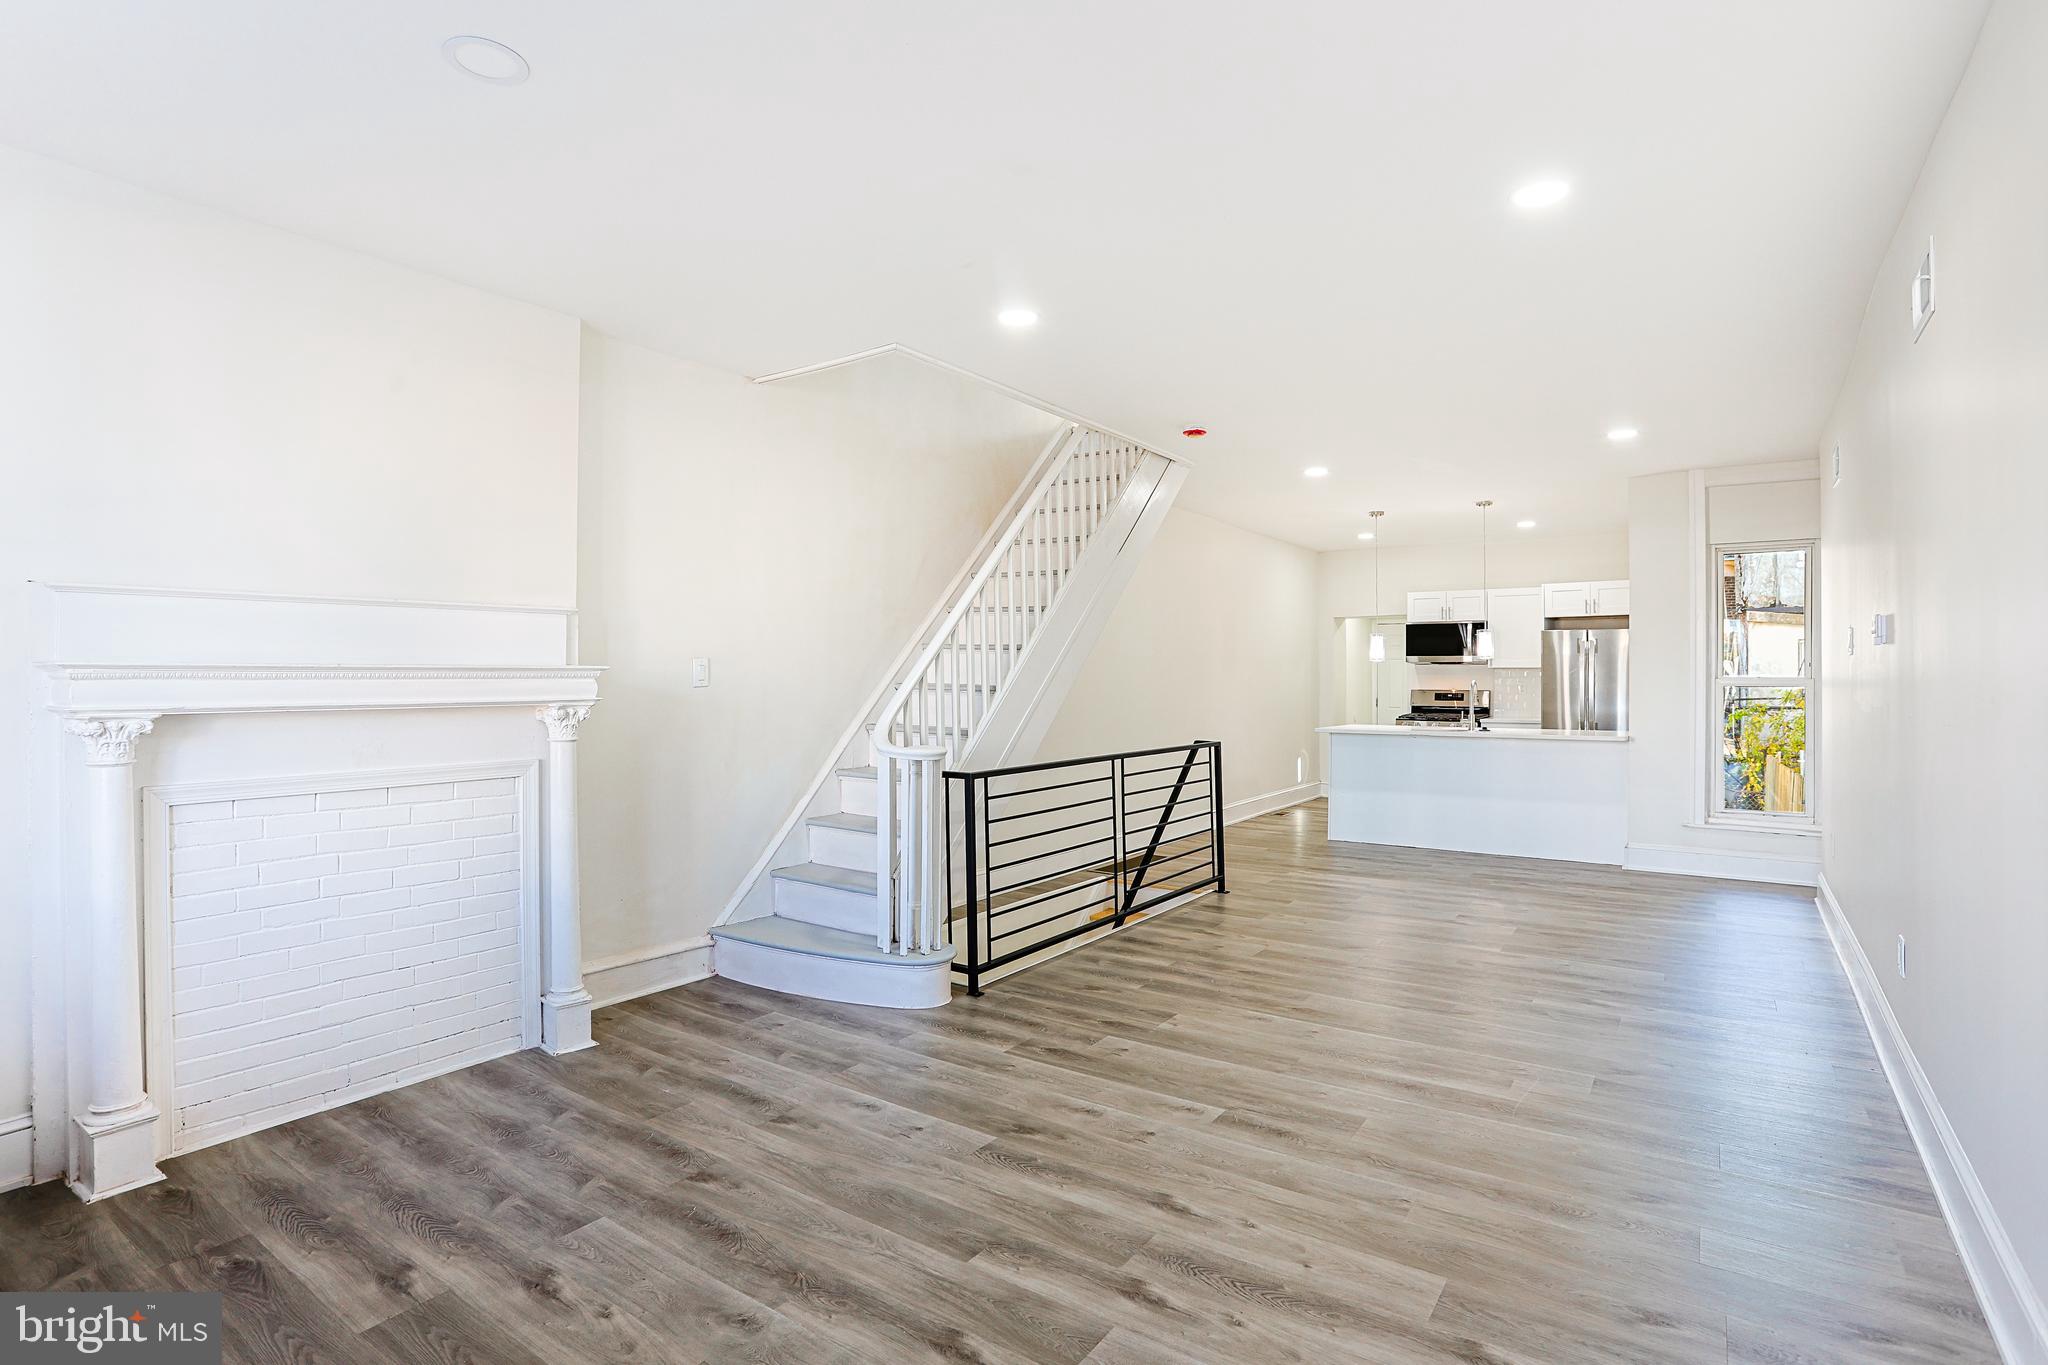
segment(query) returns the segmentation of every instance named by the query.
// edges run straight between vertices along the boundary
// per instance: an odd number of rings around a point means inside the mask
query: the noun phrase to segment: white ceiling
[[[765,374],[894,341],[938,355],[1199,459],[1191,506],[1308,546],[1351,547],[1370,507],[1385,507],[1388,543],[1471,534],[1474,497],[1496,498],[1496,527],[1534,516],[1543,535],[1620,527],[1627,474],[1811,454],[1882,252],[1980,24],[1988,0],[1639,0],[1283,1],[754,0],[750,3],[368,0],[332,4],[119,2],[9,6],[0,35],[0,140],[580,316],[613,333],[747,374]],[[456,73],[439,55],[443,38],[473,31],[510,43],[533,64],[526,85],[494,87]],[[1566,205],[1534,218],[1507,206],[1515,185],[1543,173],[1574,183]],[[1041,311],[1036,330],[1008,333],[992,317],[1011,302]],[[1624,419],[1644,432],[1628,449],[1601,436]],[[1193,446],[1173,434],[1192,423],[1213,431]]]

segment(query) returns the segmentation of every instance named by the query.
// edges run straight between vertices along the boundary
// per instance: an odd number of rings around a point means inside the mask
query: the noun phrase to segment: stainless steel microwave
[[[1465,664],[1482,662],[1475,653],[1478,632],[1485,627],[1482,621],[1409,623],[1405,628],[1405,654],[1410,663]]]

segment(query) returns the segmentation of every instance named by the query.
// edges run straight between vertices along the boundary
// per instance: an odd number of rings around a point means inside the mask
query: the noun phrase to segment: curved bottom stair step
[[[774,991],[847,1003],[909,1009],[933,1008],[949,1002],[954,948],[923,954],[896,954],[876,947],[874,933],[855,933],[773,915],[713,928],[713,968],[719,976]]]

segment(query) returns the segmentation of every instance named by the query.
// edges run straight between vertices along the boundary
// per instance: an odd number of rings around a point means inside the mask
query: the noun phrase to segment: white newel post
[[[554,1054],[566,1053],[594,1046],[591,1034],[592,1001],[582,981],[577,806],[576,748],[579,726],[593,709],[587,704],[553,704],[537,708],[537,715],[548,731],[545,893],[543,945],[542,1049]]]
[[[137,808],[134,768],[136,742],[153,728],[153,717],[72,717],[65,729],[85,743],[88,786],[88,874],[84,915],[89,925],[90,1035],[87,1107],[74,1120],[78,1134],[72,1186],[83,1199],[95,1200],[164,1178],[156,1166],[158,1111],[145,1089],[139,900]]]

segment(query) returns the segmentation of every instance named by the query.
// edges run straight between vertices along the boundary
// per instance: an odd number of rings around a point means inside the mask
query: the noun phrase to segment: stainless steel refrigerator
[[[1627,628],[1566,629],[1545,629],[1542,659],[1542,724],[1545,729],[1624,732],[1628,730],[1628,632]]]

